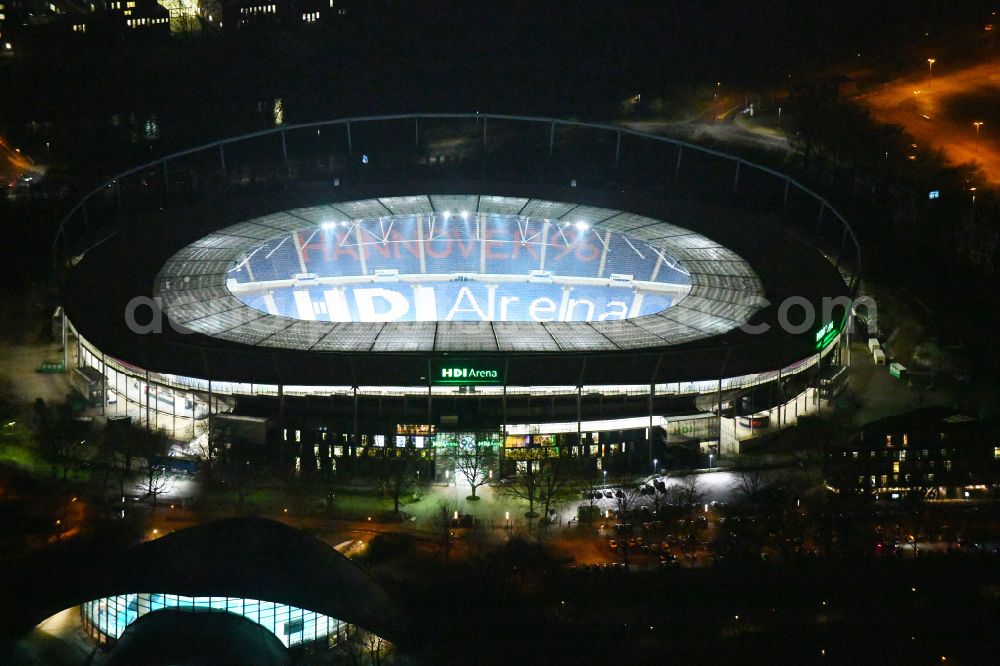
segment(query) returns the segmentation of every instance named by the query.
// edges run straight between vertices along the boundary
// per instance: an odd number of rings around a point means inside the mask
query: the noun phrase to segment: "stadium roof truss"
[[[536,199],[482,195],[419,195],[350,201],[271,214],[224,228],[196,241],[175,254],[161,270],[153,287],[171,321],[197,333],[248,345],[282,349],[348,352],[546,352],[659,348],[723,334],[740,326],[765,305],[761,280],[746,261],[714,240],[666,222],[628,212]],[[374,244],[386,237],[394,219],[403,216],[476,215],[481,214],[517,216],[524,238],[527,227],[543,221],[557,229],[569,224],[597,232],[604,230],[623,234],[626,240],[643,242],[673,268],[690,276],[690,291],[674,305],[658,313],[626,319],[583,322],[449,322],[341,322],[307,321],[264,313],[245,304],[227,289],[227,274],[253,252],[264,251],[263,242],[285,243],[290,232],[328,225],[364,225]]]

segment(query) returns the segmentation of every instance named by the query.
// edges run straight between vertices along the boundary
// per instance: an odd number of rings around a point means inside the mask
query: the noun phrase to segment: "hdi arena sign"
[[[437,385],[500,385],[504,381],[502,365],[494,362],[472,359],[444,359],[431,362],[431,383]]]

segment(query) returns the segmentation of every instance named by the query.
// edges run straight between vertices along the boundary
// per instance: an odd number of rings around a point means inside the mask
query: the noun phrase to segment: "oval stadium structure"
[[[617,126],[478,113],[359,118],[283,127],[186,151],[128,171],[90,193],[63,223],[54,249],[63,273],[67,360],[79,366],[103,414],[128,415],[187,440],[205,436],[214,417],[266,419],[268,436],[296,465],[352,457],[367,446],[416,446],[430,452],[472,435],[495,443],[513,465],[527,448],[546,447],[595,460],[598,469],[666,461],[682,450],[728,456],[834,397],[843,378],[840,341],[862,266],[856,240],[846,221],[818,195],[778,172],[713,150]]]

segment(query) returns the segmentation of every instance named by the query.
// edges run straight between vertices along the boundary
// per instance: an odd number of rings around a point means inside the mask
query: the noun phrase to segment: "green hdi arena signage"
[[[840,333],[843,329],[848,315],[845,313],[838,328],[835,321],[832,320],[823,325],[815,334],[815,349],[821,350],[828,346]]]
[[[437,385],[499,385],[503,383],[503,374],[502,367],[497,363],[473,359],[444,359],[431,362],[431,383]]]

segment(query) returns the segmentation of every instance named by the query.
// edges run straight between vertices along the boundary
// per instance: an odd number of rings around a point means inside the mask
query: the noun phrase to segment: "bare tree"
[[[534,506],[540,501],[542,480],[538,468],[542,465],[542,461],[528,459],[526,463],[526,469],[501,487],[501,494],[509,498],[521,500],[528,503],[528,510],[524,515],[529,518],[534,518],[538,516]]]
[[[418,481],[416,452],[410,447],[405,448],[387,449],[383,450],[378,460],[378,474],[382,492],[393,501],[393,516],[398,517],[401,498],[415,487]]]
[[[465,539],[470,556],[474,557],[478,557],[482,554],[489,539],[490,533],[482,520],[474,519],[471,525],[466,532]]]
[[[365,630],[360,630],[351,639],[349,653],[351,663],[357,666],[383,666],[391,662],[394,646],[387,640]]]
[[[616,514],[622,526],[618,531],[618,552],[624,563],[627,567],[631,550],[632,529],[630,519],[631,512],[637,507],[642,494],[640,488],[633,479],[623,477],[616,482],[614,493],[614,501]]]
[[[68,481],[70,469],[77,464],[91,434],[90,422],[73,420],[67,411],[52,411],[40,399],[35,406],[36,432],[40,451],[49,461],[54,479],[61,473],[61,480]]]
[[[136,455],[136,439],[133,434],[137,428],[129,422],[113,422],[109,421],[102,432],[99,442],[97,454],[102,466],[106,472],[116,483],[118,490],[119,496],[124,496],[126,484],[132,476],[132,462]]]
[[[570,461],[564,458],[556,458],[548,461],[542,465],[539,475],[538,492],[538,502],[542,505],[544,519],[542,524],[546,526],[549,524],[549,514],[554,507],[570,499],[575,493],[577,484]]]
[[[170,443],[163,431],[156,431],[145,428],[134,428],[131,434],[135,443],[135,449],[139,456],[145,459],[145,480],[139,487],[152,499],[154,512],[157,505],[157,497],[164,492],[168,492],[170,484],[164,468],[162,459],[169,451]]]
[[[254,462],[244,447],[234,447],[230,452],[225,466],[221,468],[221,473],[235,491],[237,498],[237,512],[242,513],[247,499],[257,487],[262,475],[262,469]]]
[[[0,419],[5,424],[20,415],[23,405],[14,383],[7,375],[0,375]]]
[[[736,475],[733,486],[734,488],[744,500],[752,504],[756,504],[761,498],[761,494],[765,487],[764,474],[761,470],[740,470]]]
[[[450,555],[450,551],[454,543],[455,536],[452,524],[453,516],[456,510],[454,503],[448,500],[440,500],[431,515],[431,526],[434,537],[446,558]]]
[[[324,504],[324,510],[328,515],[332,514],[336,495],[337,485],[337,475],[336,466],[337,462],[335,458],[330,457],[321,472],[319,483],[322,489]]]
[[[159,496],[164,493],[171,492],[173,485],[173,480],[168,474],[166,469],[160,465],[156,467],[148,467],[146,475],[143,481],[139,484],[139,489],[152,499],[152,511],[155,511],[158,505],[157,501]]]
[[[685,512],[690,511],[694,506],[700,502],[704,495],[701,482],[698,475],[692,474],[687,476],[680,482],[671,486],[668,492],[674,503],[678,504]]]
[[[477,489],[488,482],[489,471],[495,466],[497,457],[495,449],[491,444],[481,442],[477,438],[472,444],[457,446],[453,455],[455,470],[463,476],[471,488],[471,494],[466,499],[474,501],[478,500]]]

